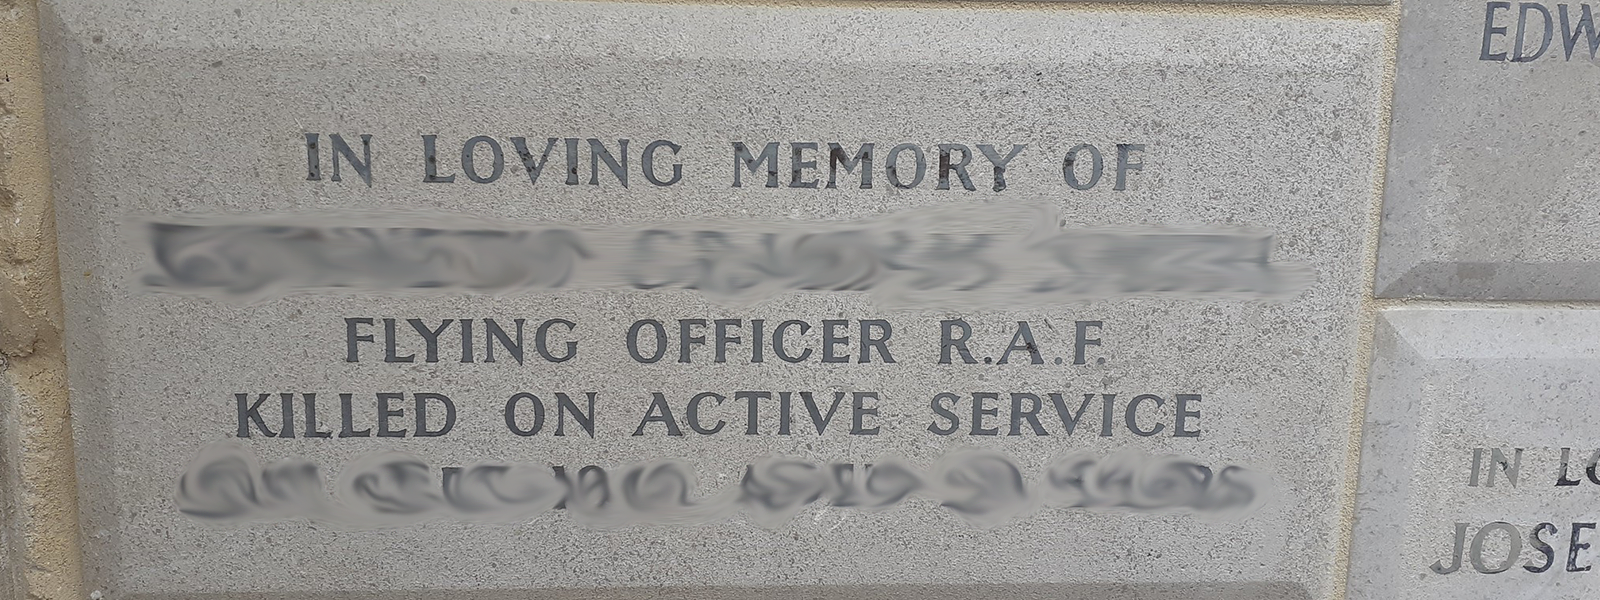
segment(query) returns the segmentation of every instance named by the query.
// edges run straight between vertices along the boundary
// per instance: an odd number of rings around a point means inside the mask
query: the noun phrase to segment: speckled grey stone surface
[[[1600,200],[1594,195],[1600,158],[1600,133],[1589,125],[1600,119],[1600,71],[1595,70],[1582,24],[1587,4],[1517,3],[1495,10],[1492,27],[1507,29],[1490,35],[1485,49],[1486,5],[1496,3],[1418,0],[1402,6],[1390,150],[1376,288],[1379,298],[1529,299],[1600,299],[1600,240],[1593,233],[1600,224]],[[1524,40],[1523,58],[1533,57],[1545,34],[1540,8],[1550,13],[1552,40],[1540,57],[1518,62],[1514,42]],[[1518,38],[1520,6],[1529,6],[1523,36]],[[1485,51],[1492,57],[1504,54],[1503,60],[1482,60]]]
[[[747,597],[764,586],[807,597],[1194,597],[1332,600],[1341,535],[1366,234],[1369,230],[1385,41],[1378,21],[1122,12],[727,7],[527,2],[221,2],[46,3],[52,131],[89,584],[111,597],[523,597],[545,589],[576,597],[635,597],[658,586],[685,597]],[[306,293],[251,305],[140,291],[132,276],[143,258],[126,222],[131,217],[435,210],[512,223],[649,224],[697,219],[843,220],[954,202],[1054,202],[1072,226],[1254,227],[1277,235],[1273,259],[1308,265],[1315,283],[1290,301],[1115,299],[1034,310],[876,312],[859,293],[800,293],[734,311],[684,291],[601,291],[509,296]],[[978,530],[924,498],[878,513],[813,504],[779,529],[760,528],[741,517],[700,525],[581,528],[559,511],[508,526],[445,520],[372,530],[343,530],[296,520],[233,526],[205,525],[176,512],[175,481],[203,445],[235,435],[234,393],[316,393],[447,392],[462,408],[455,431],[441,438],[242,439],[262,461],[305,456],[333,475],[351,459],[379,449],[403,449],[439,466],[492,460],[613,467],[664,457],[692,463],[706,492],[736,485],[744,464],[768,453],[862,464],[893,453],[924,469],[950,450],[979,446],[1012,454],[1031,478],[1051,459],[1079,449],[1100,455],[1131,448],[1266,473],[1277,494],[1240,522],[1191,515],[1054,509]],[[728,189],[726,144],[739,139],[1029,143],[1005,191]],[[422,185],[417,140],[424,133],[456,141],[472,135],[670,138],[684,143],[685,185],[674,188],[540,185],[509,177],[491,185]],[[642,318],[880,318],[893,322],[896,364],[635,364],[620,344],[629,323]],[[930,396],[941,391],[1203,394],[1201,437],[1111,435],[943,437],[928,432]],[[569,319],[577,323],[580,359],[562,363],[345,363],[344,317]],[[630,436],[655,390],[681,403],[698,390],[880,390],[882,434]],[[1060,355],[1077,319],[1104,322],[1103,365],[937,365],[939,319],[968,319],[983,352],[995,353],[1016,321],[1033,321],[1040,348]],[[509,394],[598,391],[596,437],[512,436],[499,413]],[[1125,192],[1062,187],[1059,154],[1080,141],[1147,144],[1146,166]],[[307,182],[302,133],[374,134],[374,184]]]
[[[1376,335],[1371,397],[1368,403],[1350,571],[1350,599],[1531,598],[1574,600],[1600,595],[1593,571],[1600,558],[1595,530],[1579,527],[1578,543],[1592,545],[1572,550],[1573,524],[1600,522],[1600,510],[1594,500],[1599,484],[1584,472],[1595,451],[1600,425],[1594,418],[1594,398],[1600,391],[1600,311],[1541,309],[1396,309],[1382,312]],[[1494,526],[1484,535],[1476,566],[1472,561],[1473,540],[1486,525],[1503,521],[1518,531],[1521,553],[1508,565],[1511,546],[1505,526]],[[1493,449],[1499,449],[1509,465],[1517,465],[1516,447],[1524,449],[1515,486],[1494,463]],[[1452,555],[1457,524],[1465,524],[1465,556],[1457,569]],[[1538,539],[1551,548],[1553,564],[1531,540],[1541,522],[1555,527],[1538,531]],[[1571,466],[1562,477],[1562,447],[1570,448]],[[1479,476],[1473,477],[1474,451],[1481,448]]]

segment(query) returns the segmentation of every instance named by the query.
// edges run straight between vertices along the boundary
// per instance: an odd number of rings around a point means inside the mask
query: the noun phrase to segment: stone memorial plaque
[[[1358,338],[1382,99],[1383,25],[1357,20],[1059,11],[797,8],[517,2],[54,2],[43,11],[53,142],[88,579],[101,598],[243,598],[800,597],[1332,599],[1338,593]]]
[[[1378,296],[1480,299],[1600,299],[1600,240],[1591,234],[1599,223],[1600,201],[1591,191],[1600,183],[1600,136],[1590,124],[1600,119],[1600,71],[1594,68],[1600,40],[1591,3],[1421,1],[1406,3],[1401,23],[1389,163],[1376,288]]]
[[[1383,312],[1377,331],[1371,397],[1368,403],[1349,585],[1352,599],[1537,598],[1556,600],[1595,598],[1600,592],[1594,574],[1600,553],[1595,527],[1600,518],[1597,434],[1593,400],[1600,391],[1600,310],[1400,309]]]

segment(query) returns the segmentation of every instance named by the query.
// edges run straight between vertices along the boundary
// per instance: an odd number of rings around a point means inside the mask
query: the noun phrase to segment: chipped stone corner
[[[77,600],[83,598],[77,500],[66,369],[61,333],[63,317],[44,120],[44,104],[36,0],[0,0],[0,600]]]

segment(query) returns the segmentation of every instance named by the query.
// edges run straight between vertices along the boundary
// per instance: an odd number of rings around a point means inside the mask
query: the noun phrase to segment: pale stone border
[[[68,387],[62,341],[63,314],[50,175],[45,139],[37,3],[33,0],[0,0],[0,599],[83,599],[72,429],[69,420]]]

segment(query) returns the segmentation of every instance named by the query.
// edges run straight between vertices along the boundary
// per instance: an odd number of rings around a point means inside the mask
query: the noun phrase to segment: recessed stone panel
[[[558,597],[750,597],[1023,597],[1333,599],[1338,574],[1358,335],[1382,99],[1383,26],[1360,20],[1145,12],[796,8],[557,2],[222,2],[51,3],[45,14],[56,182],[89,582],[109,598]]]
[[[1592,575],[1600,555],[1594,529],[1600,518],[1594,499],[1600,484],[1594,465],[1597,457],[1594,399],[1600,388],[1599,310],[1397,309],[1383,312],[1377,329],[1371,396],[1368,403],[1350,574],[1351,598],[1409,600],[1470,597],[1535,597],[1562,600],[1594,597],[1600,590]]]

